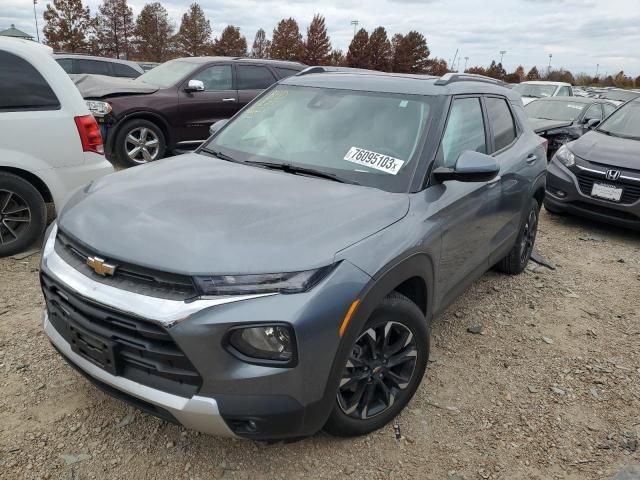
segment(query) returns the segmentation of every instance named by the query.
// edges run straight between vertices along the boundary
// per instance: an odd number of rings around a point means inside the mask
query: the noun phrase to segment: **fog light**
[[[228,339],[228,343],[231,348],[232,353],[240,354],[242,360],[246,360],[251,363],[270,364],[272,363],[289,366],[295,361],[295,343],[293,331],[289,326],[280,324],[274,325],[266,325],[236,328],[231,331]]]
[[[560,190],[555,190],[554,194],[558,197],[560,198],[564,198],[566,197],[566,193],[564,191]]]

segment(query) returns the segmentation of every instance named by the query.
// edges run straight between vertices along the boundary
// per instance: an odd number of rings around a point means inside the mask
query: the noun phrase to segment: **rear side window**
[[[571,87],[564,86],[560,88],[557,94],[557,96],[572,96],[572,92],[570,88]]]
[[[276,71],[280,77],[281,78],[286,78],[297,74],[300,71],[296,70],[287,68],[278,67],[274,67]]]
[[[2,72],[0,76],[0,111],[37,110],[53,110],[61,108],[59,101],[47,82],[33,66],[25,60],[8,52],[0,51],[0,65],[2,65]]]
[[[604,114],[605,119],[607,117],[616,110],[616,107],[612,105],[607,104],[603,104]]]
[[[265,89],[277,81],[268,68],[260,66],[253,66],[239,65],[237,68],[237,78],[238,90],[242,90]]]
[[[76,59],[75,73],[82,74],[94,74],[105,75],[109,76],[111,73],[108,62],[104,62],[100,61],[83,59]]]
[[[113,63],[112,65],[114,72],[115,76],[120,77],[132,78],[136,78],[141,75],[139,72],[127,65],[117,63]]]
[[[508,146],[515,140],[517,133],[513,117],[506,100],[497,98],[486,98],[485,101],[487,109],[487,113],[492,126],[495,150],[498,151]]]
[[[481,106],[479,98],[463,98],[459,99],[455,99],[452,106],[446,128],[442,139],[441,148],[445,166],[450,168],[455,166],[456,161],[462,152],[467,151],[474,151],[482,153],[487,153],[485,129]]]
[[[74,72],[72,71],[73,67],[73,61],[72,59],[68,59],[64,58],[66,59],[56,59],[57,63],[64,69],[66,73],[70,74]]]
[[[595,104],[591,106],[590,106],[586,113],[585,114],[584,119],[588,121],[593,119],[600,120],[603,118],[601,106],[599,104]]]

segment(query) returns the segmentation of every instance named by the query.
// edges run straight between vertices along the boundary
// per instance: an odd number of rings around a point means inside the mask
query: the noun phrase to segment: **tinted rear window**
[[[33,110],[51,110],[60,108],[59,101],[47,82],[33,66],[25,60],[8,52],[0,51],[0,65],[2,65],[2,72],[0,76],[0,111]]]
[[[57,63],[64,69],[66,73],[70,74],[74,72],[72,71],[73,65],[73,60],[71,59],[66,58],[64,59],[56,59]]]
[[[267,67],[255,66],[239,65],[237,68],[237,78],[238,90],[265,89],[277,81]]]
[[[139,72],[127,65],[117,63],[113,63],[112,66],[113,67],[115,76],[119,77],[136,78],[141,75]]]
[[[108,62],[96,61],[97,60],[75,59],[75,73],[82,74],[90,74],[111,75]]]

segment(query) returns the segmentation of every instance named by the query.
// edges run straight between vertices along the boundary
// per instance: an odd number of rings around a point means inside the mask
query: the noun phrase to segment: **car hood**
[[[535,100],[537,100],[537,97],[522,96],[522,101],[525,106]]]
[[[572,121],[558,120],[553,120],[538,118],[534,118],[530,117],[529,120],[530,124],[536,133],[540,133],[550,129],[555,128],[566,127],[572,125]]]
[[[616,167],[635,170],[640,170],[640,141],[611,136],[595,131],[590,131],[579,139],[571,144],[570,147],[574,154],[583,159],[593,162]]]
[[[108,260],[125,262],[164,271],[185,274],[228,274],[289,272],[320,267],[332,263],[336,252],[381,230],[405,216],[409,207],[408,194],[390,193],[371,188],[233,163],[197,154],[187,154],[127,170],[104,177],[71,199],[60,215],[59,228]]]
[[[84,98],[101,98],[118,95],[139,94],[148,94],[156,92],[159,88],[157,86],[144,83],[128,78],[122,78],[90,74],[71,74],[70,76],[83,97]]]

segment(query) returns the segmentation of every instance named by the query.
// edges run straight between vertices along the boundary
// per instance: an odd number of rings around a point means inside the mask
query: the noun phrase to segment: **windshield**
[[[517,85],[512,88],[516,91],[522,96],[538,98],[552,97],[557,87],[554,85],[550,85],[532,84],[522,83]]]
[[[417,163],[422,139],[426,131],[435,97],[430,97],[296,86],[280,85],[268,92],[230,123],[204,147],[204,151],[215,151],[239,161],[265,162],[317,170],[335,176],[340,180],[397,192],[406,191]]]
[[[525,106],[525,111],[530,118],[537,118],[550,120],[567,121],[573,121],[579,117],[584,108],[588,106],[588,104],[566,101],[538,100],[532,102]]]
[[[597,130],[601,132],[616,136],[640,140],[640,102],[636,101],[626,104],[618,109],[605,120]]]
[[[174,85],[189,74],[197,69],[200,65],[184,60],[171,60],[160,65],[148,71],[135,79],[135,81],[158,86],[162,88],[167,88]]]
[[[603,93],[600,97],[601,98],[616,101],[620,101],[625,102],[633,99],[637,97],[640,97],[640,93],[628,91],[617,90],[614,90]]]

